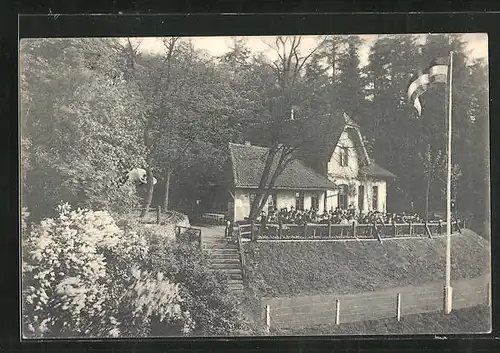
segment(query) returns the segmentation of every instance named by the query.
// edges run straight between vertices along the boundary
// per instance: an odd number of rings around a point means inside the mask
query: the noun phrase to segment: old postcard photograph
[[[488,37],[485,33],[386,34],[219,37],[22,38],[19,45],[20,155],[21,336],[25,339],[290,336],[313,335],[374,335],[487,333],[491,331],[491,288]]]

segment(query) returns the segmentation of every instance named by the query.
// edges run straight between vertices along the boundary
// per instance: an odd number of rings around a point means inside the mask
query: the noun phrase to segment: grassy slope
[[[365,335],[378,334],[427,334],[431,332],[438,332],[441,334],[446,334],[451,333],[455,334],[480,333],[488,333],[491,329],[491,316],[490,309],[484,305],[476,307],[453,311],[448,316],[441,312],[437,313],[433,313],[410,315],[406,316],[399,322],[394,319],[388,319],[347,324],[333,325],[324,325],[303,329],[275,332],[273,334],[284,335],[310,335],[361,334]]]
[[[339,242],[269,243],[245,244],[247,270],[251,284],[258,294],[272,297],[327,293],[344,294],[371,291],[387,288],[408,285],[416,285],[444,279],[445,253],[445,238],[433,239],[409,239],[387,240],[381,244],[377,242]],[[474,232],[465,230],[463,235],[452,236],[452,279],[469,278],[478,276],[487,272],[490,260],[489,243]]]

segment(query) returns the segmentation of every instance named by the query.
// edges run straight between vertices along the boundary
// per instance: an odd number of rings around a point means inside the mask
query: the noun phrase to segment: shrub
[[[189,314],[182,310],[181,289],[169,277],[153,268],[145,268],[141,265],[147,262],[149,249],[146,239],[134,232],[121,230],[107,212],[84,210],[72,211],[69,204],[57,206],[58,217],[45,219],[23,235],[22,291],[23,335],[27,337],[98,337],[145,336],[150,334],[152,322],[161,322],[188,333],[190,321]]]
[[[210,264],[199,249],[196,244],[177,242],[172,242],[171,246],[166,246],[158,242],[150,248],[155,249],[151,254],[151,266],[163,271],[179,285],[181,295],[184,299],[181,305],[182,311],[189,311],[192,321],[193,335],[246,335],[255,332],[251,322],[241,311],[241,303],[228,287],[226,278],[221,274],[210,271]]]

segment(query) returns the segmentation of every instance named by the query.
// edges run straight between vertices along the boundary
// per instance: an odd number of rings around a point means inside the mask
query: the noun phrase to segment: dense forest
[[[433,58],[455,51],[453,105],[453,195],[456,211],[467,216],[480,228],[487,216],[489,197],[488,69],[485,60],[469,60],[465,42],[460,35],[428,35],[423,42],[412,35],[379,36],[370,49],[367,65],[360,65],[361,37],[352,35],[317,37],[317,46],[306,50],[299,37],[278,37],[270,44],[276,59],[252,51],[243,38],[234,38],[226,53],[216,58],[196,49],[188,37],[163,38],[162,54],[142,53],[139,41],[132,39],[56,39],[22,40],[20,57],[21,131],[21,202],[34,220],[49,216],[61,200],[83,207],[122,212],[141,203],[132,186],[122,186],[119,181],[125,171],[135,167],[145,168],[148,174],[148,184],[144,191],[146,205],[159,204],[169,209],[183,210],[185,201],[203,197],[224,182],[227,142],[243,143],[247,126],[261,122],[271,122],[275,132],[279,131],[277,122],[289,116],[292,108],[295,116],[307,119],[337,111],[345,111],[359,124],[371,157],[398,177],[388,190],[388,209],[395,211],[412,209],[419,212],[444,209],[446,127],[444,85],[436,85],[422,96],[423,115],[419,118],[405,96],[409,80],[416,70],[426,67]],[[271,134],[269,142],[272,151],[277,135]],[[153,175],[159,182],[155,187],[152,181]]]

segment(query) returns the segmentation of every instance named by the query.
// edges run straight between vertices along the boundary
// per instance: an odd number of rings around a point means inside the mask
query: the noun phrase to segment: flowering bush
[[[107,212],[77,209],[73,212],[67,203],[57,207],[58,214],[56,218],[43,220],[23,236],[22,288],[23,332],[25,337],[54,337],[59,336],[94,337],[144,336],[149,334],[152,320],[177,327],[185,333],[189,332],[190,314],[181,310],[182,301],[178,284],[173,283],[160,272],[144,269],[141,265],[147,262],[149,248],[146,239],[138,236],[136,232],[121,230]]]

